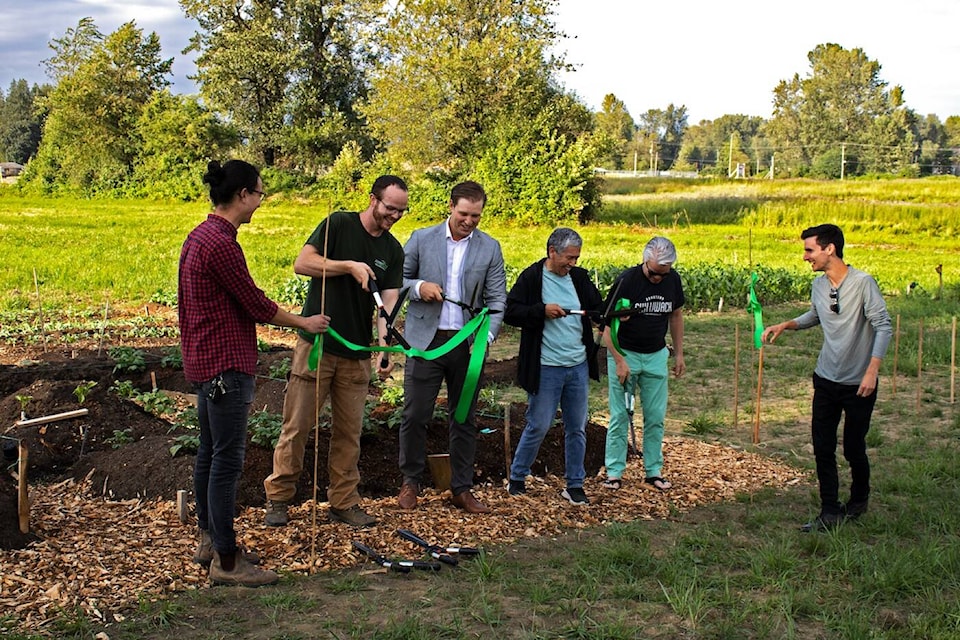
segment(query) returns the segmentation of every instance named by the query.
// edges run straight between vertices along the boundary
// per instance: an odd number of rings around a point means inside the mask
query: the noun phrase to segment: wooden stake
[[[177,490],[177,508],[179,520],[182,523],[186,524],[188,520],[188,515],[187,490]]]
[[[761,410],[762,373],[763,371],[763,360],[764,350],[762,346],[759,350],[758,368],[756,398],[756,405],[754,421],[753,436],[753,444],[759,444],[759,434]]]
[[[37,273],[34,267],[33,272],[36,294],[38,305],[38,319],[42,341],[43,352],[46,353],[47,349],[47,340],[45,332],[45,326],[43,318],[42,303]]]
[[[733,425],[736,429],[738,425],[738,406],[739,384],[739,342],[740,338],[739,325],[737,324],[735,328],[734,370],[733,403]]]
[[[97,354],[98,358],[101,355],[104,339],[105,330],[107,322],[109,306],[109,298],[107,298],[105,302],[103,321],[101,327]]]
[[[317,483],[319,448],[320,387],[319,374],[320,362],[318,361],[315,376],[315,400],[314,455],[312,521],[311,550],[310,574],[314,574],[316,562],[317,516],[317,504],[318,488]],[[320,313],[325,313],[326,273],[330,222],[328,213],[325,228],[323,254],[324,260],[321,279],[321,298]],[[320,336],[321,345],[324,337]]]
[[[158,390],[156,375],[154,371],[150,371],[150,375],[152,386],[152,391],[155,392]]]
[[[921,317],[919,321],[918,338],[917,371],[916,413],[919,413],[920,409],[922,390],[922,368],[923,346],[923,318]]]
[[[15,425],[19,427],[24,426],[29,426],[49,423],[83,416],[87,415],[89,411],[85,408],[50,415],[36,418],[16,421]]]
[[[893,363],[892,386],[892,395],[896,395],[896,388],[898,368],[898,356],[900,332],[900,322],[901,318],[900,314],[897,314],[896,319],[896,324],[894,338],[894,356]]]
[[[956,346],[957,324],[957,317],[953,316],[952,320],[951,343],[951,361],[950,384],[950,404],[954,404],[955,400],[955,386],[956,364]]]
[[[25,534],[30,531],[29,519],[30,511],[30,506],[27,475],[28,469],[28,450],[26,444],[21,440],[19,446],[18,485],[18,505],[19,527],[21,533]]]
[[[503,403],[504,409],[504,451],[506,472],[508,481],[509,481],[509,477],[511,464],[511,436],[510,432],[511,426],[511,418],[510,413],[511,407],[511,403]]]

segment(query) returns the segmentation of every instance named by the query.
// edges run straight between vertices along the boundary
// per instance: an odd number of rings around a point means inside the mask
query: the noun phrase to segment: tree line
[[[906,106],[901,87],[888,88],[879,76],[880,66],[863,52],[825,43],[811,51],[809,76],[784,80],[773,89],[774,111],[771,120],[735,114],[689,126],[685,106],[649,110],[634,120],[623,102],[610,93],[595,114],[556,80],[568,62],[556,52],[563,37],[553,22],[556,0],[299,0],[180,0],[181,9],[197,26],[185,53],[195,54],[197,95],[176,95],[169,90],[172,59],[163,59],[158,34],[144,32],[132,21],[106,35],[87,17],[48,44],[53,54],[44,63],[51,83],[32,87],[17,79],[0,96],[0,150],[7,159],[27,164],[16,189],[38,193],[195,199],[204,193],[199,180],[208,159],[237,155],[262,166],[270,189],[323,194],[345,203],[378,173],[395,172],[409,178],[413,206],[420,210],[441,210],[450,185],[467,176],[485,184],[498,215],[524,221],[589,220],[600,204],[597,168],[651,170],[684,169],[725,175],[731,165],[746,165],[749,173],[764,173],[773,158],[776,176],[820,176],[878,174],[916,175],[953,172],[960,143],[960,116],[921,118]]]

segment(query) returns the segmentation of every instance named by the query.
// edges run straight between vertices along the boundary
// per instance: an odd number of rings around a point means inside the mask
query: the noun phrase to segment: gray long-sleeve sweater
[[[839,305],[839,314],[830,309],[834,301],[830,296],[832,286],[826,276],[817,277],[812,284],[811,309],[794,319],[800,330],[821,324],[824,339],[815,370],[820,377],[842,384],[859,385],[872,357],[883,358],[892,337],[891,319],[876,281],[870,275],[849,266],[847,274],[838,288],[836,301]]]

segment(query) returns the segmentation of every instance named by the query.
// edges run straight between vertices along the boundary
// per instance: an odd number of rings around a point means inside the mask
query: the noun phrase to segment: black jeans
[[[209,530],[215,551],[222,554],[233,553],[237,547],[234,527],[235,507],[237,488],[244,464],[248,413],[254,398],[255,381],[253,376],[234,371],[226,371],[219,376],[198,386],[198,414],[200,426],[200,442],[195,463],[194,484],[199,528]]]
[[[870,492],[870,469],[865,440],[877,396],[877,389],[868,397],[857,397],[858,385],[845,385],[830,381],[814,374],[813,379],[814,392],[812,408],[812,439],[821,499],[822,513],[839,514],[841,509],[838,495],[839,482],[836,458],[837,434],[841,413],[845,414],[843,433],[843,455],[850,465],[851,479],[850,502],[866,502]]]

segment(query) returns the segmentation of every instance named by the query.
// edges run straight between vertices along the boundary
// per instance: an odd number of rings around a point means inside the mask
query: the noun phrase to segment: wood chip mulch
[[[754,492],[765,486],[782,487],[808,481],[808,474],[780,462],[740,450],[684,438],[666,438],[664,474],[675,486],[664,493],[643,482],[639,461],[630,460],[620,491],[602,488],[602,477],[588,478],[584,488],[592,503],[585,507],[572,506],[560,497],[562,477],[528,478],[526,496],[512,497],[500,486],[476,487],[475,495],[494,510],[487,516],[468,515],[451,506],[445,495],[426,489],[415,512],[400,511],[394,498],[364,499],[361,506],[381,521],[377,527],[359,531],[326,521],[326,504],[320,503],[313,524],[312,500],[290,509],[291,523],[283,528],[264,527],[262,509],[245,509],[235,524],[243,545],[260,553],[267,568],[304,574],[323,571],[362,566],[367,560],[352,549],[351,540],[360,541],[393,559],[419,559],[422,550],[394,534],[397,528],[409,528],[432,543],[489,548],[525,538],[556,536],[567,531],[641,519],[660,519],[705,504],[733,499],[737,494]],[[31,487],[31,529],[42,539],[21,550],[0,551],[0,609],[15,619],[21,632],[42,632],[59,611],[78,611],[98,622],[118,622],[141,598],[160,599],[171,593],[207,587],[206,571],[191,561],[196,544],[196,526],[179,522],[175,501],[139,500],[109,501],[91,496],[90,486],[69,481],[54,485]]]

